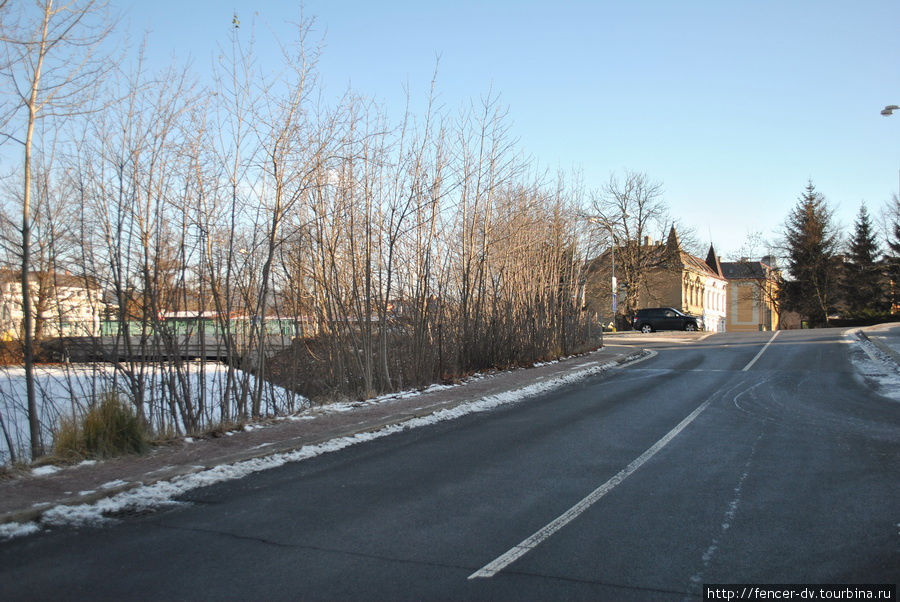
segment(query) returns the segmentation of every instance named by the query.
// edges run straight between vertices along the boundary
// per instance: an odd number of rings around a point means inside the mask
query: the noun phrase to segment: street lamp
[[[612,331],[616,333],[617,295],[617,280],[615,274],[615,249],[616,243],[614,234],[611,226],[608,222],[595,217],[591,217],[587,219],[591,223],[598,224],[606,228],[610,235],[612,271],[611,276],[612,310]]]
[[[891,116],[895,110],[900,110],[900,106],[896,105],[887,105],[881,111],[881,115],[886,116]],[[900,175],[900,171],[898,171],[898,175]]]

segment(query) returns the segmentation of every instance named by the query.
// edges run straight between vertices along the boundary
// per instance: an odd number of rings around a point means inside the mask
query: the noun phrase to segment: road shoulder
[[[43,467],[0,481],[0,539],[33,532],[42,526],[95,519],[120,512],[123,507],[164,504],[187,489],[241,476],[291,461],[296,461],[391,433],[518,401],[644,357],[647,352],[636,347],[604,348],[592,353],[520,369],[475,376],[458,385],[431,387],[423,391],[396,394],[369,401],[323,406],[289,417],[259,425],[249,425],[242,431],[201,439],[187,437],[156,448],[149,454],[65,467]]]

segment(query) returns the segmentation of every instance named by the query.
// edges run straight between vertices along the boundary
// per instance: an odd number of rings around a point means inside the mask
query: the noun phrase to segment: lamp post
[[[896,105],[886,105],[880,113],[884,116],[892,116],[894,111],[900,110],[900,106]],[[898,170],[898,178],[900,178],[900,170]],[[900,191],[897,192],[900,194]]]
[[[900,110],[900,106],[896,105],[888,105],[881,111],[881,115],[886,116],[891,116],[895,110]],[[891,278],[891,300],[892,312],[895,305],[895,297],[894,282]],[[898,169],[898,182],[900,182],[900,169]],[[900,188],[898,188],[898,198],[900,198]]]
[[[606,221],[595,217],[591,217],[587,219],[591,223],[598,224],[606,228],[610,235],[612,268],[611,275],[612,317],[612,331],[616,333],[617,295],[617,280],[615,274],[615,245],[616,247],[615,237],[611,225]]]

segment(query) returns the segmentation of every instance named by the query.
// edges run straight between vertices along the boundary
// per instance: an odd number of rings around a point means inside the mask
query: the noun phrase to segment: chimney
[[[644,246],[651,246],[651,240],[650,236],[644,236]]]

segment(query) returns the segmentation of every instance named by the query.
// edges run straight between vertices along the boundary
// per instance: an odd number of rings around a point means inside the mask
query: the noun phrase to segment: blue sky
[[[809,178],[828,199],[840,223],[850,229],[861,201],[875,214],[900,185],[900,113],[886,118],[878,113],[886,104],[900,104],[900,3],[895,0],[742,2],[586,2],[470,1],[434,2],[307,0],[302,7],[325,43],[320,69],[327,94],[338,96],[350,86],[399,112],[405,103],[404,87],[417,99],[426,95],[438,55],[438,99],[450,108],[494,90],[508,107],[513,132],[523,149],[545,167],[580,168],[589,189],[604,184],[611,171],[634,170],[662,182],[672,213],[727,255],[737,250],[751,230],[773,239]],[[261,59],[279,59],[268,37],[290,41],[301,4],[287,1],[111,0],[134,37],[149,31],[150,58],[160,62],[190,59],[199,71],[225,46],[233,12],[239,15],[243,32],[257,31]]]

